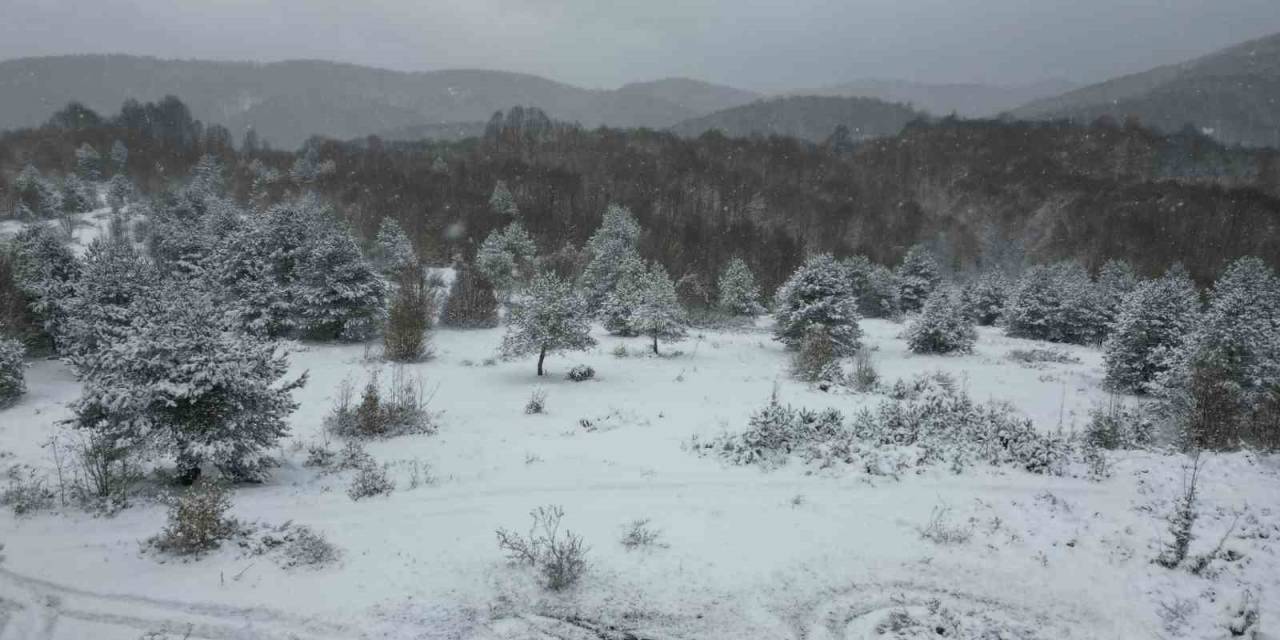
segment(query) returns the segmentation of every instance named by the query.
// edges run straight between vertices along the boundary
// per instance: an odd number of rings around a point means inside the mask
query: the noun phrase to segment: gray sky
[[[631,81],[683,75],[749,88],[769,90],[815,86],[868,77],[901,78],[929,82],[1021,83],[1050,78],[1092,81],[1190,57],[1244,40],[1280,31],[1280,0],[799,0],[763,2],[752,0],[633,0],[617,3],[586,0],[163,0],[0,0],[0,59],[37,55],[115,52],[172,57],[271,61],[292,58],[320,58],[406,70],[485,68],[527,72],[589,87],[612,87]]]

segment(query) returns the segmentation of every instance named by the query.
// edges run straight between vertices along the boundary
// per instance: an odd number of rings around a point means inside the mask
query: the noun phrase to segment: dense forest
[[[1015,269],[1027,264],[1074,256],[1094,270],[1110,258],[1126,258],[1147,275],[1180,260],[1197,280],[1208,283],[1233,257],[1250,254],[1280,265],[1280,158],[1275,151],[1225,147],[1191,130],[1169,135],[1104,119],[1089,125],[948,119],[910,122],[900,134],[861,142],[836,134],[820,145],[782,137],[731,138],[715,131],[692,139],[650,130],[587,129],[552,121],[535,108],[516,108],[495,115],[481,136],[454,142],[392,142],[373,137],[349,141],[312,138],[298,153],[266,150],[251,135],[237,142],[226,128],[201,124],[176,97],[154,103],[127,102],[118,115],[106,117],[74,103],[53,115],[45,126],[0,135],[0,212],[14,210],[16,176],[29,164],[50,177],[71,173],[83,144],[105,155],[118,139],[128,148],[127,172],[142,192],[160,195],[208,152],[231,168],[230,189],[240,201],[261,206],[309,189],[328,197],[362,237],[371,238],[386,215],[399,220],[424,258],[440,263],[474,252],[481,239],[503,222],[488,204],[497,181],[506,182],[543,254],[585,241],[610,202],[630,207],[644,228],[641,251],[667,264],[674,277],[708,281],[735,255],[745,258],[767,288],[780,283],[809,252],[862,253],[881,263],[896,263],[913,243],[923,242],[945,261],[944,268],[960,271],[996,266]]]

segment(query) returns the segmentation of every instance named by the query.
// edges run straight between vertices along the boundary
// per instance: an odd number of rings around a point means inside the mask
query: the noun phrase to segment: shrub
[[[0,336],[0,409],[13,404],[20,395],[25,392],[24,360],[25,348],[21,341]]]
[[[859,350],[854,356],[854,368],[851,380],[854,390],[861,392],[873,391],[878,385],[879,375],[873,364],[870,351],[864,348]]]
[[[141,477],[141,472],[136,463],[135,455],[131,449],[98,435],[88,435],[75,440],[71,445],[72,459],[77,477],[76,486],[85,502],[95,502],[105,509],[114,510],[126,506],[131,488]]]
[[[190,488],[170,505],[167,524],[159,535],[151,539],[151,544],[160,551],[182,555],[198,554],[218,547],[220,543],[235,534],[238,528],[237,522],[226,515],[232,503],[227,489],[211,482],[202,482]]]
[[[1108,450],[1140,448],[1153,444],[1153,424],[1139,408],[1129,406],[1113,396],[1106,405],[1093,407],[1090,411],[1089,421],[1085,429],[1085,440],[1089,445]]]
[[[650,526],[650,519],[637,519],[629,523],[625,529],[620,543],[629,551],[643,548],[666,547],[664,543],[660,542],[662,532]]]
[[[920,538],[941,545],[958,545],[967,543],[971,538],[973,533],[972,526],[964,526],[952,523],[950,519],[951,510],[949,506],[941,505],[933,507],[929,521],[924,525],[917,528]]]
[[[459,262],[455,267],[455,277],[445,302],[441,315],[441,325],[457,328],[485,328],[498,326],[498,302],[492,286],[470,266]]]
[[[629,352],[624,344],[618,344],[610,353],[616,358],[625,358],[629,356]]]
[[[535,389],[532,393],[524,408],[524,413],[530,415],[537,414],[541,414],[545,412],[545,408],[547,392],[542,389]]]
[[[409,362],[421,360],[430,356],[428,334],[435,311],[435,292],[428,285],[420,269],[415,266],[403,271],[389,310],[383,338],[385,358],[398,362]]]
[[[353,404],[353,387],[349,380],[343,380],[335,397],[335,403],[325,421],[325,426],[330,432],[343,437],[372,438],[392,437],[411,434],[432,434],[438,429],[437,416],[428,409],[432,396],[425,395],[420,377],[407,374],[403,367],[394,367],[386,397],[379,383],[379,371],[372,371],[364,387],[359,404]]]
[[[1006,354],[1006,358],[1012,361],[1024,364],[1032,365],[1044,363],[1065,364],[1077,364],[1081,362],[1079,358],[1057,349],[1048,349],[1035,348],[1031,349],[1013,349]]]
[[[297,526],[291,528],[286,537],[282,552],[283,566],[287,568],[299,567],[318,568],[336,561],[340,555],[338,548],[327,540],[319,533],[306,526]]]
[[[55,494],[49,487],[45,477],[37,473],[36,469],[28,465],[13,465],[6,471],[7,485],[0,495],[0,504],[10,508],[15,516],[26,515],[51,508],[54,502]]]
[[[554,591],[563,590],[575,584],[585,572],[587,565],[585,556],[588,549],[580,537],[567,530],[561,534],[560,527],[564,512],[562,507],[547,505],[531,511],[533,523],[527,536],[523,537],[513,531],[498,529],[496,533],[499,548],[506,553],[511,561],[534,567],[543,577],[545,586]]]
[[[814,325],[807,329],[798,349],[793,356],[792,366],[793,374],[801,380],[808,382],[838,382],[842,376],[837,357],[837,348],[827,328],[821,325]]]
[[[595,371],[592,367],[585,365],[576,365],[570,369],[566,377],[570,380],[576,382],[580,382],[592,379],[595,375]]]
[[[389,476],[386,465],[379,465],[372,463],[366,463],[359,468],[347,490],[348,496],[354,501],[358,501],[363,498],[391,494],[396,486]]]
[[[912,352],[922,354],[968,353],[972,351],[977,335],[970,319],[961,311],[957,297],[953,292],[945,288],[939,288],[926,300],[921,314],[910,325],[907,332],[907,341]]]

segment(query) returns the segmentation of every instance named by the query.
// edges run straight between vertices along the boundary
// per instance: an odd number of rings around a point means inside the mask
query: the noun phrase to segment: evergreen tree
[[[859,312],[866,317],[881,318],[894,317],[899,311],[899,302],[898,279],[891,270],[881,265],[874,264],[866,256],[856,255],[842,261],[853,294],[857,300]]]
[[[7,336],[0,332],[0,409],[12,404],[25,390],[24,362],[25,348],[21,341]],[[6,329],[0,325],[0,330]]]
[[[961,303],[963,312],[979,326],[992,326],[999,320],[1013,284],[1002,271],[988,271],[981,274],[967,284],[962,291]]]
[[[386,295],[386,283],[365,260],[353,238],[342,229],[330,227],[309,243],[309,250],[300,268],[295,297],[300,326],[304,335],[313,339],[328,340],[361,341],[373,336],[382,323]]]
[[[535,277],[522,304],[512,309],[509,325],[500,352],[508,359],[538,353],[537,375],[543,375],[545,357],[550,353],[569,350],[584,350],[594,345],[595,341],[590,335],[590,315],[583,297],[568,283],[553,274],[544,272]]]
[[[1124,260],[1113,259],[1106,262],[1100,270],[1096,282],[1097,294],[1107,328],[1115,321],[1126,298],[1139,285],[1139,280],[1131,264]]]
[[[203,154],[192,170],[188,186],[188,190],[202,198],[217,197],[223,197],[226,193],[227,186],[222,163],[217,156],[210,154]]]
[[[503,180],[497,180],[489,201],[489,206],[492,211],[499,216],[515,218],[519,216],[519,211],[514,197]]]
[[[626,253],[621,256],[621,262],[614,266],[616,278],[613,290],[608,293],[600,307],[598,315],[605,329],[614,335],[632,336],[637,335],[630,321],[635,310],[641,302],[643,289],[645,285],[646,267],[637,254]]]
[[[92,370],[101,360],[91,357],[103,349],[122,340],[139,312],[135,304],[149,296],[158,279],[158,273],[151,262],[138,253],[129,242],[96,239],[88,248],[82,263],[79,277],[74,284],[74,294],[67,303],[68,324],[68,337],[66,350],[71,356],[71,361],[84,377],[92,375]]]
[[[845,269],[829,254],[822,254],[810,258],[780,287],[775,296],[775,338],[793,349],[798,348],[807,330],[814,325],[825,326],[839,356],[851,355],[858,349],[861,336],[857,306]]]
[[[61,211],[61,200],[58,192],[40,173],[33,165],[28,164],[14,179],[12,186],[12,192],[15,196],[13,217],[22,220],[44,219],[56,217]]]
[[[122,173],[118,173],[109,180],[107,192],[107,203],[111,210],[112,214],[120,214],[129,203],[135,196],[135,190],[130,180]]]
[[[1002,316],[1008,336],[1077,344],[1095,343],[1103,338],[1106,318],[1094,284],[1082,266],[1075,262],[1063,262],[1051,265],[1037,265],[1027,270],[1018,281],[1006,302]]]
[[[718,282],[718,305],[722,311],[738,316],[756,316],[764,313],[765,309],[760,303],[760,290],[750,269],[742,259],[735,257],[729,261],[721,273]]]
[[[1174,268],[1160,278],[1140,283],[1125,297],[1104,347],[1107,383],[1115,389],[1128,392],[1146,393],[1153,391],[1153,383],[1165,374],[1173,358],[1197,324],[1199,311],[1199,292],[1184,270]]]
[[[508,296],[529,280],[533,275],[537,246],[519,220],[515,220],[502,230],[495,230],[484,240],[476,255],[476,268],[498,291]]]
[[[164,286],[139,302],[141,309],[112,342],[102,345],[91,374],[86,376],[81,397],[73,404],[75,424],[116,447],[145,448],[174,456],[183,481],[195,481],[202,463],[208,462],[234,477],[258,477],[270,463],[267,454],[287,432],[287,416],[297,407],[290,394],[305,383],[305,376],[286,382],[287,361],[271,342],[238,332],[225,322],[214,297],[197,286]]]
[[[914,245],[908,251],[896,272],[899,288],[899,305],[902,310],[909,313],[920,310],[929,296],[941,281],[940,268],[932,255],[923,245]]]
[[[921,354],[971,353],[977,339],[977,335],[970,318],[962,311],[958,292],[946,287],[937,287],[927,300],[920,315],[909,325],[907,332],[907,341],[911,352]]]
[[[685,338],[687,321],[683,310],[678,300],[674,285],[666,271],[660,264],[654,263],[643,274],[639,289],[637,303],[632,311],[627,323],[634,333],[650,337],[652,341],[652,350],[655,355],[659,355],[658,346],[659,337],[673,342]]]
[[[588,240],[586,248],[591,257],[583,273],[582,280],[589,309],[598,310],[609,293],[615,290],[618,280],[622,277],[624,265],[633,264],[632,259],[639,260],[638,244],[641,231],[639,224],[626,208],[611,204],[605,211],[601,225]]]
[[[97,196],[94,190],[76,175],[69,175],[63,180],[60,193],[60,200],[63,214],[75,214],[89,212],[95,208],[97,203]]]
[[[400,362],[419,361],[427,355],[428,334],[433,318],[435,303],[435,291],[429,287],[421,269],[414,265],[401,271],[398,275],[396,288],[387,316],[386,327],[383,334],[384,355],[387,359]]]
[[[43,333],[38,342],[46,341],[54,352],[62,352],[69,329],[68,325],[69,305],[75,292],[74,285],[80,274],[80,267],[74,256],[55,231],[47,225],[32,225],[20,232],[13,242],[12,265],[15,284],[22,293],[27,306],[39,323]]]
[[[441,314],[441,325],[457,328],[484,328],[498,326],[498,303],[491,285],[476,273],[474,268],[464,263],[459,263],[455,265],[455,275]]]
[[[101,154],[85,141],[75,151],[76,164],[75,171],[77,176],[88,182],[95,182],[101,179],[103,170]]]
[[[127,173],[128,150],[124,143],[119,140],[115,140],[112,145],[110,152],[110,157],[111,169],[114,175],[123,175]]]
[[[374,259],[380,270],[386,274],[397,274],[417,264],[417,258],[410,240],[396,219],[390,216],[385,216],[382,220],[375,240]]]

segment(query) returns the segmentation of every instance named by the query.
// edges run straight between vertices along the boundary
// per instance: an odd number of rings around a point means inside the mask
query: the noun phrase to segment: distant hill
[[[251,127],[276,146],[293,148],[314,134],[344,139],[451,123],[486,121],[493,112],[519,104],[536,105],[554,119],[587,125],[666,127],[689,118],[752,99],[755,94],[687,79],[670,79],[630,85],[617,90],[589,90],[526,74],[479,70],[452,70],[410,73],[322,61],[294,61],[267,63],[173,60],[121,55],[76,55],[19,59],[0,62],[0,130],[39,125],[54,111],[75,99],[102,113],[114,113],[127,98],[153,102],[167,94],[179,96],[202,121],[227,126],[236,136]]]
[[[1228,48],[1190,61],[1161,67],[1088,86],[1053,97],[1036,100],[1010,112],[1014,117],[1034,119],[1065,118],[1087,123],[1105,115],[1120,120],[1133,116],[1145,125],[1168,131],[1175,131],[1190,123],[1223,142],[1262,146],[1280,146],[1280,33]]]
[[[869,98],[852,98],[821,96],[793,96],[763,100],[687,120],[672,127],[672,131],[683,136],[696,136],[711,130],[718,130],[731,137],[744,137],[754,135],[770,135],[789,136],[816,142],[824,141],[841,125],[847,126],[853,140],[896,134],[909,122],[922,115],[906,106]]]
[[[889,102],[908,103],[914,108],[939,116],[954,115],[965,117],[989,117],[1019,106],[1038,98],[1055,95],[1077,88],[1076,84],[1063,80],[1055,80],[1023,85],[1000,86],[968,83],[948,84],[932,84],[890,79],[865,79],[816,89],[788,92],[794,95],[814,95],[875,98]]]

